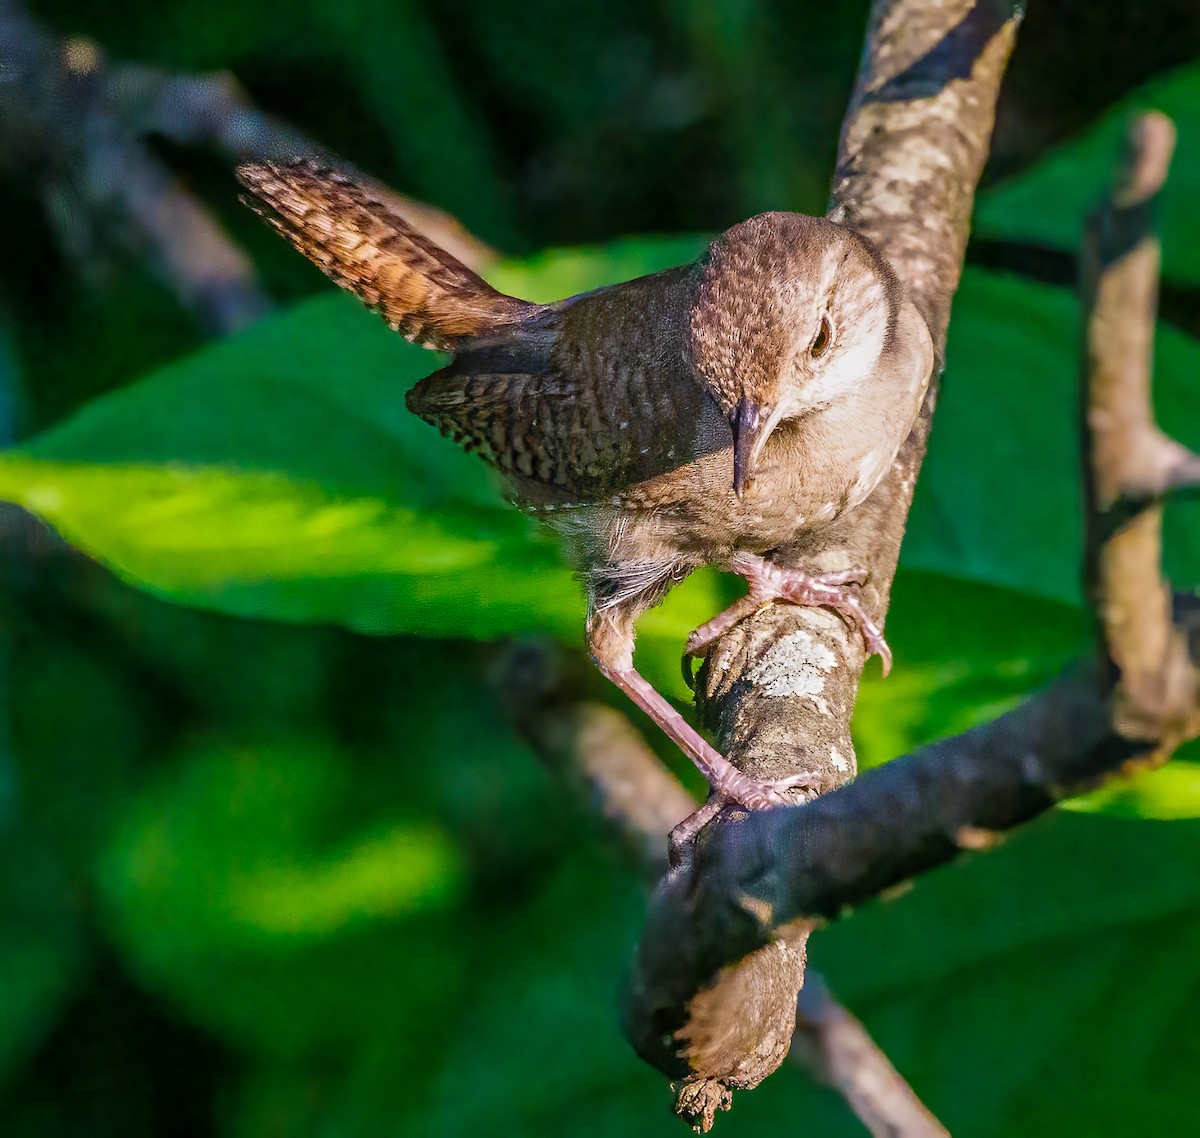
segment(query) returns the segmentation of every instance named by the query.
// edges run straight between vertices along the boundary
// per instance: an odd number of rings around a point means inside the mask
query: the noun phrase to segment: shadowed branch
[[[589,812],[596,815],[649,885],[662,873],[666,860],[668,831],[694,809],[694,802],[623,714],[583,696],[585,669],[571,667],[580,661],[551,645],[527,641],[499,653],[493,668],[493,682],[515,726],[539,756]],[[947,1133],[920,1102],[858,1020],[835,1000],[819,976],[809,971],[800,998],[791,1052],[794,1062],[819,1082],[838,1091],[872,1134],[914,1138],[939,1138]],[[707,1084],[693,1086],[692,1112],[704,1114],[704,1096],[717,1092],[728,1106],[729,1090]]]
[[[185,75],[137,64],[111,62],[93,40],[57,37],[31,16],[18,0],[0,0],[0,175],[31,181],[72,264],[92,274],[115,256],[146,264],[178,301],[214,333],[226,334],[255,321],[272,307],[247,256],[205,204],[178,178],[148,143],[153,135],[184,145],[209,148],[235,161],[306,155],[334,159],[329,152],[288,125],[256,108],[231,74]],[[359,176],[414,226],[474,269],[494,261],[495,253],[443,211],[404,196]]]

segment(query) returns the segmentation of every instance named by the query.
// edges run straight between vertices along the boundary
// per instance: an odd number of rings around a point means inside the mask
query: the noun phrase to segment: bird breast
[[[820,462],[792,462],[796,449],[786,437],[768,441],[754,479],[740,498],[732,490],[732,447],[705,454],[670,474],[635,487],[612,503],[619,515],[634,515],[620,524],[654,532],[657,544],[673,547],[702,561],[714,561],[739,548],[762,553],[793,540],[799,532],[827,525],[856,503],[854,489],[856,471],[843,471]]]

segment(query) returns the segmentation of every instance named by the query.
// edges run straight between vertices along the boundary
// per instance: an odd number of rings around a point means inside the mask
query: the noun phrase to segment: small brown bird
[[[634,623],[674,585],[699,566],[714,564],[746,577],[749,595],[692,634],[687,650],[695,655],[745,615],[771,600],[833,607],[855,622],[888,671],[891,652],[849,586],[862,583],[862,572],[811,575],[774,565],[762,556],[856,507],[877,487],[914,422],[935,361],[929,331],[891,269],[869,242],[828,220],[781,212],[755,216],[720,235],[698,262],[542,306],[504,295],[414,229],[362,183],[310,160],[240,166],[237,175],[256,200],[244,199],[300,251],[413,342],[452,353],[452,363],[419,382],[407,395],[408,408],[504,474],[517,502],[561,532],[587,589],[587,643],[597,666],[676,741],[720,793],[752,809],[787,802],[782,791],[806,781],[806,775],[768,785],[744,776],[699,735],[633,667]]]

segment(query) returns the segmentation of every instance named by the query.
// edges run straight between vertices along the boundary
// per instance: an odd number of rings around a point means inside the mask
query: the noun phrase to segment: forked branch
[[[1017,6],[997,0],[876,0],[872,7],[863,61],[842,134],[830,216],[865,233],[885,253],[927,320],[940,356],[964,253],[974,190],[989,147],[996,97],[1020,18]],[[648,1060],[685,1081],[680,1102],[687,1116],[706,1126],[731,1087],[752,1087],[783,1060],[794,1028],[796,1001],[803,977],[807,919],[783,932],[771,913],[759,911],[747,921],[700,914],[707,901],[707,848],[702,848],[693,867],[664,881],[649,920],[631,981],[628,1003],[631,1041]],[[804,770],[822,775],[818,790],[829,791],[854,775],[854,751],[849,730],[864,660],[861,640],[830,612],[775,605],[742,622],[711,649],[697,687],[701,710],[731,760],[757,779],[780,779]],[[882,624],[915,480],[925,451],[936,395],[934,383],[916,426],[889,474],[868,500],[839,525],[777,556],[786,563],[824,573],[864,566],[871,575],[863,597],[869,615]],[[775,877],[770,849],[761,849],[758,865],[767,877]],[[720,843],[740,840],[723,834],[725,817],[708,826]],[[772,815],[748,820],[756,832]],[[771,937],[760,936],[759,920],[772,929]]]
[[[663,881],[635,965],[633,997],[642,1048],[670,1073],[692,1072],[686,1083],[728,1088],[732,1079],[703,1073],[698,1064],[713,1058],[688,1049],[687,1017],[754,955],[812,925],[969,849],[975,849],[1061,799],[1118,774],[1165,761],[1180,743],[1200,734],[1200,671],[1196,660],[1195,605],[1173,596],[1161,573],[1161,495],[1177,478],[1153,479],[1146,471],[1187,469],[1194,459],[1155,428],[1150,411],[1150,365],[1159,251],[1150,227],[1151,205],[1165,175],[1173,132],[1162,116],[1145,116],[1131,127],[1127,164],[1110,200],[1089,226],[1083,288],[1085,300],[1083,400],[1090,510],[1087,571],[1097,612],[1102,669],[1088,663],[998,720],[895,761],[805,806],[762,813],[713,831],[690,864]],[[692,1120],[710,1126],[710,1112]]]
[[[526,740],[587,811],[599,817],[647,883],[652,884],[666,866],[668,832],[695,808],[692,800],[624,715],[585,697],[582,668],[571,670],[578,661],[550,645],[535,642],[519,644],[499,654],[492,672],[501,702]],[[912,1138],[943,1138],[947,1133],[916,1096],[860,1022],[835,1000],[820,977],[810,970],[801,993],[790,1058],[816,1080],[839,1092],[872,1135]],[[706,1094],[711,1088],[701,1085],[696,1092]]]

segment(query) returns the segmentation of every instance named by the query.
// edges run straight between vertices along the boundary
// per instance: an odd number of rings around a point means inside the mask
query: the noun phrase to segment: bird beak
[[[743,397],[729,419],[734,440],[733,461],[733,488],[740,499],[753,475],[753,469],[757,462],[762,447],[775,424],[770,417],[763,416],[758,405]]]

